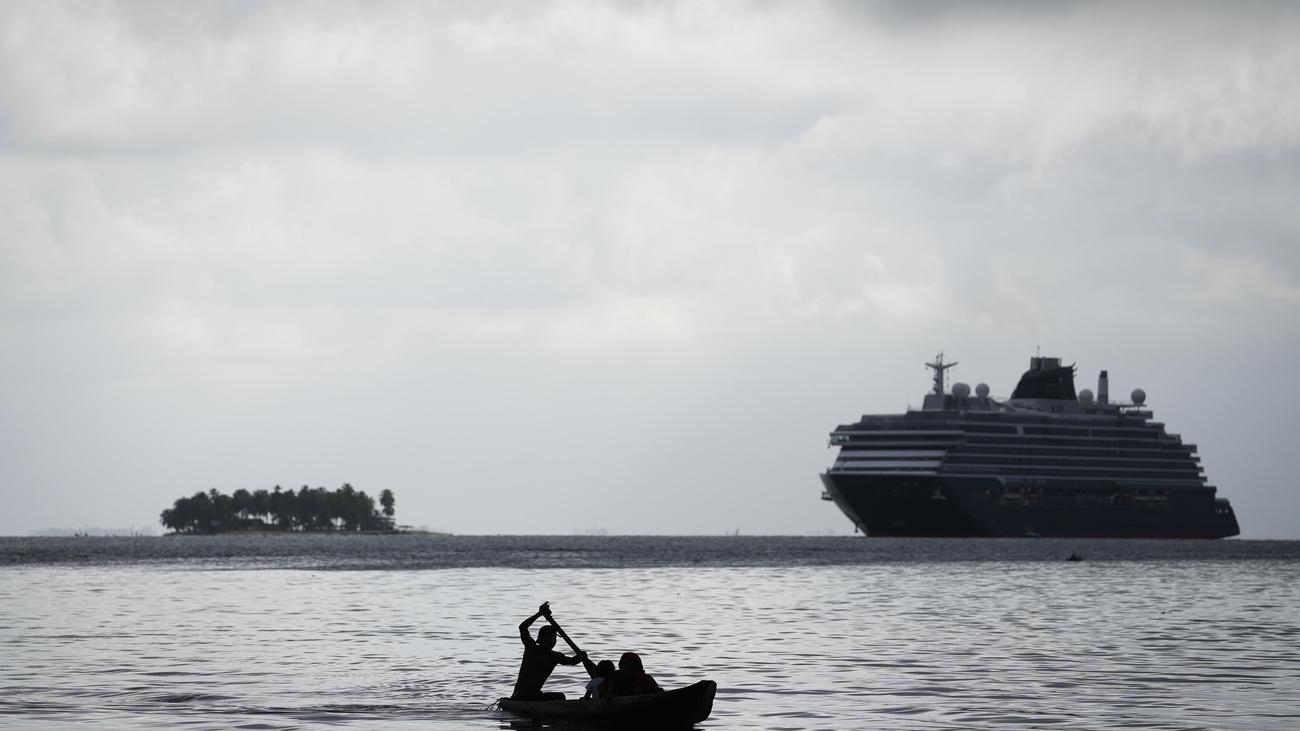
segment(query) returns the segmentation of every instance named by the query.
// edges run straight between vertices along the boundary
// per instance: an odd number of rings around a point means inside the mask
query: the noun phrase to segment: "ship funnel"
[[[1097,404],[1108,404],[1108,374],[1107,370],[1101,370],[1099,376],[1097,394]]]

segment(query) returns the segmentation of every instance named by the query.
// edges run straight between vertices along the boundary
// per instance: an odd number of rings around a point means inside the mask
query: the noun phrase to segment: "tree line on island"
[[[162,511],[160,518],[164,526],[178,533],[213,533],[241,530],[326,531],[394,531],[394,494],[386,488],[379,495],[379,510],[372,497],[346,483],[333,492],[323,487],[311,488],[305,485],[298,490],[284,490],[277,484],[273,490],[260,489],[253,491],[239,489],[229,496],[214,489],[177,499],[172,507]]]

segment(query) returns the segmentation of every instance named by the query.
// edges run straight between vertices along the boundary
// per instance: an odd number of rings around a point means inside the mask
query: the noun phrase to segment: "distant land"
[[[33,530],[30,535],[41,537],[76,537],[85,536],[108,537],[125,537],[140,536],[149,537],[156,536],[157,532],[154,528],[146,526],[118,528],[105,528],[98,526],[85,526],[77,528],[49,528]]]
[[[378,503],[365,492],[345,483],[335,491],[320,487],[314,488],[304,485],[297,491],[276,485],[273,490],[259,489],[251,491],[242,488],[227,496],[214,488],[177,499],[171,508],[165,509],[160,514],[160,522],[175,533],[210,534],[236,531],[395,532],[395,496],[390,489],[381,490]]]

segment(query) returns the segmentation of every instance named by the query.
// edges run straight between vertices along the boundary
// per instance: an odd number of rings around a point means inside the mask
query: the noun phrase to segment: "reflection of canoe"
[[[572,721],[591,724],[615,724],[622,726],[682,727],[701,722],[710,715],[716,689],[715,681],[705,680],[686,687],[662,693],[604,699],[540,701],[519,701],[502,698],[497,703],[503,710],[534,719],[550,721]]]

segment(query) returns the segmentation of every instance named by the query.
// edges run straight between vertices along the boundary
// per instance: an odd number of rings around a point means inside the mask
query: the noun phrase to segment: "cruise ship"
[[[834,502],[862,533],[872,536],[1222,538],[1240,533],[1232,507],[1207,481],[1195,446],[1153,419],[1143,389],[1133,389],[1129,402],[1111,402],[1107,371],[1101,370],[1096,391],[1075,391],[1075,368],[1054,357],[1033,357],[1009,400],[992,398],[987,385],[945,384],[945,372],[957,363],[944,363],[942,353],[926,366],[933,370],[933,388],[919,409],[891,415],[866,415],[831,432],[829,445],[839,450],[833,465],[821,475],[824,499]]]

